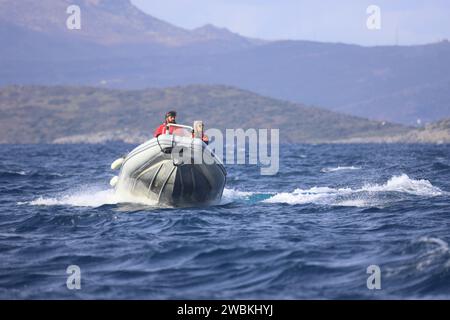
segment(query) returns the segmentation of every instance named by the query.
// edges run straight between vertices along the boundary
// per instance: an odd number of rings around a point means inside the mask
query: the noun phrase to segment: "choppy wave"
[[[65,175],[55,172],[51,172],[35,170],[31,171],[21,170],[0,170],[0,178],[38,178],[36,177],[43,178],[49,178],[62,177]]]
[[[416,268],[419,270],[424,270],[432,265],[436,263],[442,263],[446,268],[450,267],[450,259],[449,248],[448,243],[441,239],[436,237],[430,237],[426,236],[419,238],[418,243],[424,244],[428,247],[427,251],[423,254],[422,254],[420,262],[417,264]],[[443,263],[442,258],[447,262]]]
[[[439,188],[434,186],[427,180],[422,179],[418,180],[413,179],[409,178],[407,174],[401,174],[403,175],[393,177],[387,181],[387,183],[380,185],[375,184],[371,185],[365,185],[360,191],[381,192],[396,192],[407,193],[415,195],[426,196],[438,196],[446,193]]]
[[[79,207],[100,207],[104,205],[112,205],[122,203],[134,203],[154,206],[155,202],[143,197],[138,197],[122,192],[116,192],[112,189],[102,189],[95,187],[88,187],[81,191],[74,191],[54,197],[40,197],[27,203],[31,205],[44,206],[56,206],[61,205]],[[17,203],[21,205],[25,203]]]
[[[27,175],[27,172],[23,170],[8,170],[6,171],[0,171],[0,177],[8,177],[19,176],[23,176]]]
[[[296,204],[306,204],[311,203],[316,204],[340,206],[352,206],[356,207],[377,206],[382,204],[376,195],[377,193],[388,192],[404,193],[421,196],[437,196],[447,194],[439,188],[433,185],[427,180],[417,180],[409,178],[405,173],[399,176],[394,176],[384,184],[367,184],[358,189],[347,188],[319,187],[315,187],[308,189],[296,189],[292,192],[265,192],[267,193],[246,191],[225,188],[220,205],[224,205],[238,201],[248,201],[254,198],[256,202]],[[80,191],[75,191],[66,193],[62,195],[50,197],[40,197],[29,202],[20,202],[17,204],[25,204],[47,206],[63,205],[81,207],[99,207],[103,205],[112,205],[122,203],[134,203],[155,206],[155,202],[143,197],[137,197],[124,192],[116,192],[112,189],[101,189],[94,187],[88,187]]]
[[[221,202],[222,205],[226,204],[231,203],[237,200],[247,200],[255,193],[253,192],[240,191],[238,190],[225,188],[223,192],[223,194]]]
[[[429,196],[429,197],[442,195],[447,193],[433,185],[427,180],[420,179],[420,180],[411,179],[407,174],[391,177],[385,184],[367,184],[358,189],[346,188],[316,187],[304,190],[299,188],[290,193],[279,193],[268,199],[263,202],[272,203],[303,204],[310,203],[341,206],[354,206],[359,207],[376,205],[380,205],[380,199],[376,198],[376,193],[389,192],[405,193],[420,196]]]
[[[284,145],[279,174],[274,176],[261,176],[256,166],[227,166],[229,177],[222,199],[227,205],[159,210],[160,206],[142,204],[146,199],[120,199],[108,185],[110,161],[134,146],[111,143],[106,145],[22,146],[0,146],[0,244],[0,298],[15,299],[178,299],[306,299],[448,299],[450,295],[450,238],[448,232],[450,185],[446,164],[450,154],[450,146],[402,145]],[[92,284],[75,293],[65,287],[65,266],[80,265],[82,273],[91,275]],[[366,289],[367,266],[377,264],[382,271],[382,291]],[[338,166],[361,166],[362,170],[320,172],[324,168],[333,169]],[[289,204],[306,203],[298,206]]]
[[[60,205],[64,206],[85,207],[99,207],[105,205],[113,205],[123,203],[132,203],[156,206],[155,202],[143,197],[137,197],[124,192],[116,192],[112,189],[103,189],[96,187],[88,187],[81,191],[70,191],[64,194],[58,196],[44,197],[40,197],[28,202],[18,202],[17,205],[22,205],[26,204],[40,206],[56,206]],[[247,200],[256,193],[248,192],[225,188],[223,194],[221,205],[226,204],[241,200]]]
[[[441,239],[435,237],[431,237],[426,236],[419,238],[418,242],[428,244],[436,245],[437,247],[427,253],[433,253],[440,252],[444,253],[449,252],[449,248],[448,243]]]
[[[406,292],[413,298],[424,298],[423,290],[431,285],[437,290],[443,289],[448,292],[446,283],[448,282],[448,271],[450,267],[450,252],[448,243],[442,238],[432,235],[427,236],[422,236],[415,240],[405,245],[402,249],[403,259],[394,258],[384,269],[386,278],[392,283],[396,282],[397,289]],[[448,295],[444,295],[440,298],[448,299]],[[413,276],[414,282],[409,281]]]
[[[340,166],[336,167],[331,167],[323,168],[322,167],[321,172],[325,173],[332,172],[347,170],[360,170],[361,168],[362,167],[350,166]]]

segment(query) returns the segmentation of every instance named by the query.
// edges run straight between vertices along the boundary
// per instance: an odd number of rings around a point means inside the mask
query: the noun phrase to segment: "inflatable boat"
[[[114,170],[120,169],[119,175],[112,178],[110,183],[116,192],[127,192],[134,196],[148,198],[158,204],[177,207],[184,206],[211,205],[219,203],[225,186],[227,173],[222,163],[202,139],[203,133],[203,124],[196,122],[193,128],[188,126],[168,124],[175,127],[166,131],[171,133],[163,134],[140,145],[126,155],[114,161],[110,167]]]

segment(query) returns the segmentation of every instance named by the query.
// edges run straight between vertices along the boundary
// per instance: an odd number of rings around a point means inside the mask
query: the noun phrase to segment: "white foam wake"
[[[271,203],[302,204],[311,203],[328,205],[349,206],[355,206],[360,207],[372,205],[379,205],[380,201],[376,194],[383,192],[391,192],[404,193],[421,196],[439,196],[447,193],[434,186],[427,180],[417,180],[409,178],[405,173],[399,176],[394,176],[388,180],[385,184],[368,184],[358,189],[346,188],[316,187],[308,189],[296,189],[292,192],[277,193],[271,198],[264,200],[264,202]]]
[[[249,192],[241,191],[233,189],[229,189],[225,188],[223,192],[222,198],[220,204],[223,205],[234,202],[234,201],[239,200],[248,200],[250,196],[251,196],[255,193],[253,192]]]
[[[329,167],[321,169],[321,172],[325,173],[332,172],[347,170],[360,170],[361,168],[362,167],[348,166],[339,166],[337,167]]]
[[[439,188],[434,186],[427,180],[422,179],[418,180],[413,179],[409,178],[407,174],[403,174],[399,176],[395,176],[388,180],[385,184],[381,185],[373,184],[375,185],[365,185],[360,191],[379,192],[398,192],[411,194],[415,195],[426,196],[438,196],[446,193]]]
[[[137,197],[123,192],[116,192],[112,189],[103,189],[96,187],[87,187],[81,191],[79,190],[71,192],[55,197],[40,197],[27,203],[31,205],[46,206],[51,206],[62,205],[80,207],[99,207],[103,205],[110,205],[122,203],[135,203],[153,206],[157,203],[146,198]],[[17,203],[21,205],[25,203]]]
[[[272,197],[263,201],[269,203],[302,204],[312,203],[323,204],[329,204],[334,201],[337,195],[350,194],[353,190],[349,188],[342,188],[338,189],[326,187],[314,187],[306,190],[300,188],[296,189],[291,193],[283,192],[285,193],[277,193]]]
[[[122,203],[134,203],[155,206],[156,203],[146,198],[137,197],[126,192],[116,192],[112,189],[104,189],[96,187],[87,187],[81,191],[79,190],[68,192],[59,196],[53,197],[41,197],[29,202],[18,202],[17,205],[22,205],[27,204],[39,206],[56,206],[61,205],[65,206],[86,207],[99,207],[103,205],[112,205]],[[255,193],[251,192],[248,192],[225,188],[222,196],[221,204],[227,204],[239,200],[246,200]]]
[[[404,193],[421,196],[430,196],[428,197],[450,194],[434,186],[427,180],[417,180],[409,178],[406,174],[391,177],[385,184],[367,184],[360,188],[356,189],[349,188],[315,187],[308,189],[296,189],[292,192],[272,193],[263,193],[269,198],[260,201],[268,203],[305,204],[310,203],[328,205],[365,207],[382,205],[383,198],[377,196],[378,193],[385,192],[389,192]],[[99,207],[103,205],[112,205],[122,203],[134,203],[155,206],[155,202],[143,197],[137,197],[125,192],[116,192],[112,189],[107,189],[96,187],[87,187],[80,190],[73,191],[54,197],[41,197],[29,202],[19,202],[18,205],[25,204],[47,206],[66,205],[80,207]],[[221,205],[226,204],[241,200],[245,201],[250,199],[252,196],[261,194],[256,192],[248,192],[225,188],[223,194]]]

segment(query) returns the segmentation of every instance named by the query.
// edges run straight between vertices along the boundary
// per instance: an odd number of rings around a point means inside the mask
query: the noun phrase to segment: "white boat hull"
[[[120,173],[114,184],[116,191],[125,191],[139,197],[145,197],[160,204],[172,206],[188,206],[216,204],[220,202],[226,181],[226,171],[222,163],[207,146],[200,139],[170,135],[161,135],[157,138],[154,138],[139,146],[132,151],[121,161],[115,162],[121,162]],[[194,161],[193,154],[200,151],[203,159],[200,163]],[[184,156],[180,158],[178,150],[183,150]]]

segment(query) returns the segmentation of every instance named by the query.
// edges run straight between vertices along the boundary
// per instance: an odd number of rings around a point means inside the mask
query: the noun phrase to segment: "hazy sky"
[[[210,23],[220,27],[224,27],[246,36],[268,39],[297,39],[336,42],[355,43],[365,45],[395,44],[397,40],[401,45],[435,42],[445,38],[450,39],[450,0],[306,0],[131,0],[134,4],[146,12],[156,17],[181,27],[192,29]],[[381,10],[381,30],[369,30],[365,24],[369,16],[366,11],[369,5],[377,5]]]

